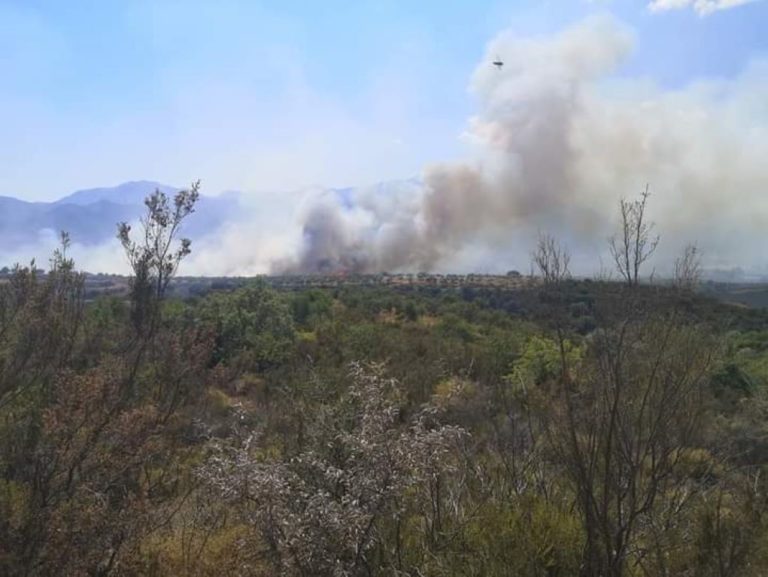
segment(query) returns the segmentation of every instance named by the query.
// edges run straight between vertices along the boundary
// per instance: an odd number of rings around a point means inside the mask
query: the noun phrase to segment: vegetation
[[[614,243],[621,283],[572,280],[567,249],[551,236],[543,235],[532,258],[541,282],[517,287],[347,286],[276,291],[262,282],[180,300],[165,291],[191,244],[178,238],[185,217],[195,209],[197,186],[171,199],[159,193],[150,198],[138,242],[124,224],[118,232],[134,271],[129,297],[86,299],[83,278],[67,255],[66,236],[44,275],[34,267],[16,266],[0,286],[0,574],[11,576],[269,576],[478,576],[567,577],[758,576],[768,574],[768,424],[768,315],[722,304],[692,293],[699,271],[697,250],[689,247],[679,259],[676,284],[660,287],[639,282],[641,265],[658,244],[642,217],[646,200],[622,203],[623,226]]]

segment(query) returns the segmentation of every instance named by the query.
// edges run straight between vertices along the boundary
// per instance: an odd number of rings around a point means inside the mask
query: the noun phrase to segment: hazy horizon
[[[194,239],[193,254],[183,270],[188,273],[233,274],[285,270],[310,271],[320,266],[360,270],[502,270],[522,267],[539,231],[554,231],[574,250],[574,269],[585,272],[605,257],[605,241],[615,225],[617,199],[636,195],[649,183],[653,194],[649,211],[664,240],[657,265],[664,270],[684,244],[698,242],[708,267],[765,270],[763,233],[768,225],[768,205],[763,199],[768,183],[768,59],[762,23],[768,21],[768,4],[759,0],[704,0],[501,2],[490,0],[464,5],[361,2],[350,8],[338,2],[261,4],[232,1],[220,3],[138,2],[128,5],[0,2],[0,71],[6,80],[0,91],[0,118],[6,130],[0,141],[0,194],[28,201],[52,201],[74,191],[143,179],[181,187],[200,178],[206,196],[235,189],[244,193],[237,217],[223,221],[216,232]],[[79,246],[75,237],[74,255],[85,269],[122,270],[115,240],[98,247]],[[3,260],[44,259],[53,246],[51,231],[36,231],[24,247],[0,246]],[[390,184],[416,176],[421,183]]]

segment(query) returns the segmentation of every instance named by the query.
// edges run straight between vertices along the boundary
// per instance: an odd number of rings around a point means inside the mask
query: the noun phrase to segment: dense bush
[[[45,275],[33,266],[10,270],[0,285],[0,574],[11,576],[425,575],[434,576],[758,576],[768,574],[768,506],[765,468],[768,461],[768,317],[701,298],[676,288],[560,279],[520,289],[350,286],[277,292],[262,282],[183,300],[169,299],[165,289],[189,243],[158,256],[121,230],[135,269],[130,298],[102,297],[90,302],[64,244]],[[148,205],[155,236],[175,240],[164,227],[187,214],[194,203],[187,195],[177,203],[157,198]]]

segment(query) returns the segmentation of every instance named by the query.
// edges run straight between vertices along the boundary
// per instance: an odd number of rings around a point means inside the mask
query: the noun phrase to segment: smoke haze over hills
[[[462,270],[501,271],[524,266],[538,230],[553,232],[572,247],[576,272],[590,273],[605,254],[606,240],[615,224],[618,198],[637,195],[649,182],[651,189],[650,214],[663,238],[658,265],[662,270],[685,243],[696,241],[703,250],[707,267],[763,267],[768,216],[768,164],[768,64],[764,61],[751,62],[733,79],[703,79],[675,89],[661,88],[648,79],[627,77],[621,70],[635,43],[631,28],[608,16],[584,20],[554,35],[525,37],[503,32],[490,42],[471,79],[470,88],[476,102],[476,114],[466,122],[466,161],[427,165],[419,178],[350,189],[309,188],[294,192],[242,195],[234,205],[223,201],[200,205],[197,218],[205,223],[186,231],[194,239],[193,254],[182,271],[191,274],[249,274],[271,272]],[[134,199],[129,208],[92,191],[73,197],[81,202],[17,205],[3,198],[2,258],[27,257],[40,248],[19,238],[17,224],[40,221],[43,247],[50,247],[51,231],[82,218],[72,231],[79,264],[91,270],[122,270],[122,261],[112,237],[116,220],[136,217]],[[498,57],[505,63],[500,70],[490,64]],[[64,219],[60,211],[78,212]]]
[[[480,110],[468,123],[466,138],[473,152],[470,160],[426,167],[421,189],[408,186],[388,193],[386,200],[374,189],[362,189],[353,200],[322,196],[308,208],[303,223],[305,245],[294,266],[297,270],[344,269],[367,271],[402,269],[430,270],[452,266],[465,249],[478,246],[502,267],[523,259],[537,230],[553,231],[579,251],[599,256],[615,221],[618,198],[637,195],[648,182],[652,188],[651,214],[663,236],[667,255],[688,242],[699,242],[710,264],[757,264],[765,248],[761,240],[768,226],[768,205],[763,198],[768,189],[768,67],[765,62],[751,63],[736,80],[700,82],[675,91],[660,89],[647,80],[613,76],[633,48],[632,32],[615,19],[605,17],[586,20],[552,37],[522,38],[503,33],[490,43],[470,82]],[[496,57],[505,63],[501,70],[490,65]]]

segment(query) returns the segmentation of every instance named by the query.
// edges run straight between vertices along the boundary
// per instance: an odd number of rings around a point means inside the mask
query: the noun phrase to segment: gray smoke
[[[685,242],[698,241],[711,265],[762,263],[768,208],[763,196],[768,190],[768,65],[752,62],[737,79],[696,83],[679,90],[664,90],[645,80],[615,76],[634,44],[631,32],[613,18],[592,18],[551,37],[521,38],[503,33],[491,42],[470,83],[479,108],[464,134],[470,149],[467,162],[426,167],[422,179],[381,188],[328,192],[307,201],[301,217],[302,245],[295,258],[274,260],[274,270],[295,272],[429,270],[454,266],[462,253],[482,247],[489,254],[517,249],[523,255],[520,244],[540,230],[552,231],[595,262],[615,222],[617,199],[637,194],[649,182],[652,188],[651,214],[663,236],[664,252],[671,257]],[[490,64],[498,56],[505,62],[501,70]]]

